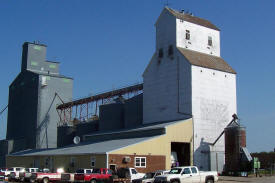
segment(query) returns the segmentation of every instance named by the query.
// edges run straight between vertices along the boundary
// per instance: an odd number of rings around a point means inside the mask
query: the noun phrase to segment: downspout
[[[109,162],[108,164],[109,159],[109,155],[107,151],[106,153],[106,168],[109,168]]]
[[[180,67],[179,58],[177,55],[177,86],[178,84],[177,91],[177,99],[178,103],[177,108],[177,113],[188,116],[192,118],[192,135],[193,153],[192,151],[193,156],[192,161],[193,159],[193,166],[194,164],[194,119],[192,114],[191,114],[180,112]]]

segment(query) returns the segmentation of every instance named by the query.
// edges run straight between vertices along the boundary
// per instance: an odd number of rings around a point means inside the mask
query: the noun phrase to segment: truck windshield
[[[170,170],[169,174],[180,174],[182,170],[181,168],[174,168]]]
[[[149,172],[151,173],[146,173],[144,177],[142,178],[146,179],[149,179],[154,177],[155,173],[153,173]]]
[[[78,173],[84,173],[84,170],[83,169],[79,169],[75,172]]]

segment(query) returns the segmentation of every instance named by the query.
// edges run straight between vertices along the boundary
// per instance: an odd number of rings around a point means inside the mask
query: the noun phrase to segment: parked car
[[[129,178],[131,182],[134,180],[143,178],[145,175],[145,173],[140,173],[134,168],[120,168],[114,173],[117,174],[118,177],[125,178]]]
[[[61,181],[61,176],[63,172],[64,174],[64,170],[62,169],[57,169],[57,172],[53,173],[50,172],[49,169],[43,169],[43,171],[39,171],[35,173],[32,173],[30,178],[30,182],[32,183],[37,182],[47,183],[57,181]]]
[[[93,169],[92,173],[82,173],[84,171],[81,171],[81,173],[77,173],[74,176],[74,181],[77,182],[85,182],[96,183],[98,181],[109,179],[112,175],[112,173],[110,169],[104,168],[95,168],[97,169]]]
[[[38,168],[26,168],[24,172],[20,172],[19,175],[19,180],[22,182],[26,182],[30,181],[30,176],[31,178],[32,173],[40,172],[42,171]]]
[[[162,175],[164,174],[168,174],[169,172],[170,171],[163,170],[159,170],[155,172],[150,172],[145,174],[143,178],[142,176],[142,178],[131,181],[134,183],[153,183],[156,176]]]
[[[75,174],[91,174],[93,170],[94,169],[82,169],[84,168],[76,170],[76,172],[74,173],[62,173],[61,176],[61,181],[64,182],[74,182],[74,178]]]
[[[218,181],[218,175],[216,171],[214,171],[200,172],[197,167],[193,166],[186,166],[184,167],[178,167],[172,168],[168,174],[163,174],[165,175],[158,176],[155,178],[154,183],[170,182],[173,183],[187,183],[191,182],[194,183],[213,183],[217,181]]]
[[[0,181],[6,180],[5,179],[5,172],[2,172],[0,169]]]
[[[9,168],[9,169],[5,171],[5,177],[8,177],[9,180],[19,180],[19,174],[20,172],[24,172],[25,170],[25,168],[23,167],[12,167],[14,168]]]

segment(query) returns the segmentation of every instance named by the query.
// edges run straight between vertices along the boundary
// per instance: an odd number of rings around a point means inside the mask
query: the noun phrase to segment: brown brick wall
[[[165,160],[166,162],[165,156],[157,155],[131,155],[113,154],[109,154],[109,159],[108,161],[109,165],[112,164],[116,164],[117,168],[124,167],[133,167],[137,169],[139,172],[143,173],[152,172],[158,170],[165,170]],[[146,157],[146,168],[136,168],[135,166],[135,157]],[[127,156],[131,158],[131,160],[128,164],[123,161],[125,156]]]

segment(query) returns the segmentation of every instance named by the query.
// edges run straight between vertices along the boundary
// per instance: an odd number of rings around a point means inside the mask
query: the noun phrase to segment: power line
[[[1,110],[0,115],[2,115],[2,113],[8,108],[8,104],[4,109]]]

